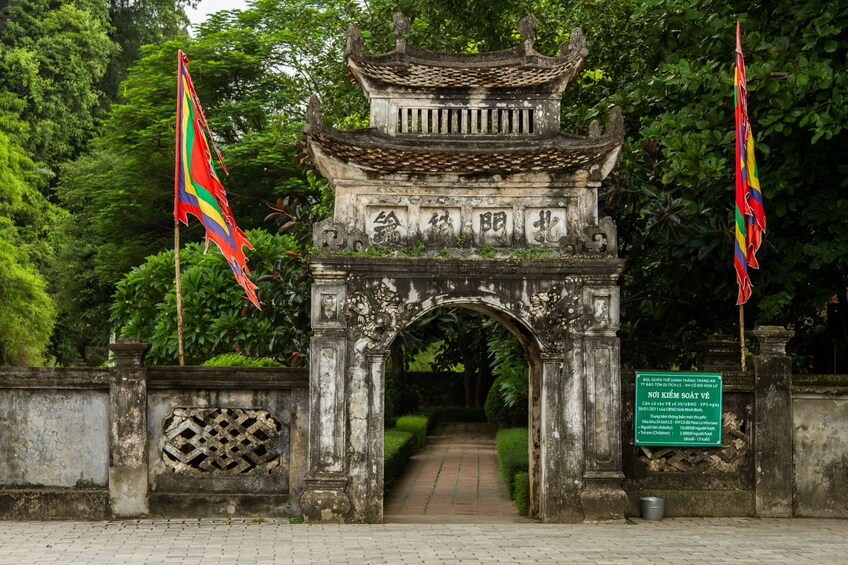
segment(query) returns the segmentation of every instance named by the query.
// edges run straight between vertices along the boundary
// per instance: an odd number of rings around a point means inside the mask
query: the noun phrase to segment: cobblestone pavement
[[[471,522],[514,522],[520,519],[500,476],[495,449],[495,428],[484,423],[449,423],[439,427],[435,434],[429,436],[423,449],[411,459],[403,475],[392,488],[385,501],[384,512],[386,522],[422,523]]]
[[[106,522],[0,522],[0,565],[43,564],[252,564],[422,564],[521,563],[559,564],[576,563],[641,563],[704,564],[723,563],[804,564],[848,563],[848,520],[717,518],[667,518],[660,522],[635,521],[631,524],[544,525],[532,523],[510,524],[481,524],[291,525],[281,520],[153,520]]]

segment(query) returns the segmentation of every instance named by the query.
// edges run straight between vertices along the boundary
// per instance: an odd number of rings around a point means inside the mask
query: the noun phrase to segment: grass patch
[[[426,416],[414,415],[408,415],[397,418],[395,429],[411,433],[415,440],[417,450],[424,446],[428,429],[428,419]]]

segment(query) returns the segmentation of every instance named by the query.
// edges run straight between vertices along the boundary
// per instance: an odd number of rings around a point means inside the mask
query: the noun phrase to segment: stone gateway
[[[598,219],[598,187],[615,165],[624,140],[621,111],[611,111],[605,131],[593,122],[586,137],[559,132],[561,95],[574,79],[587,54],[585,39],[579,28],[552,58],[533,50],[535,19],[526,17],[519,26],[523,42],[511,50],[467,55],[433,53],[406,44],[407,19],[395,15],[396,49],[383,55],[366,55],[358,29],[350,27],[345,62],[370,101],[370,128],[340,131],[323,124],[318,98],[310,100],[305,131],[307,157],[335,189],[334,217],[314,226],[314,245],[321,251],[309,261],[313,273],[309,461],[301,507],[307,521],[381,521],[383,513],[383,426],[384,370],[391,342],[399,332],[431,309],[453,304],[484,312],[508,327],[525,347],[530,361],[530,450],[531,513],[547,522],[572,522],[623,517],[627,502],[622,486],[618,278],[624,262],[617,258],[616,225],[608,218]]]

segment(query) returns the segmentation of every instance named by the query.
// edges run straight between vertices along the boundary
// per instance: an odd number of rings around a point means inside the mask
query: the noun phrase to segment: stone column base
[[[622,487],[623,474],[619,472],[586,472],[584,476],[584,484],[580,496],[585,521],[600,521],[623,520],[628,502],[626,494]]]
[[[305,478],[305,490],[300,499],[300,506],[306,523],[344,523],[348,521],[352,506],[346,491],[347,479],[343,477],[333,476],[314,476]]]

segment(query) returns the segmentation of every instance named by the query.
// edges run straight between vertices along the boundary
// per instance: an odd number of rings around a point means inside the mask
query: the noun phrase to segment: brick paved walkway
[[[504,524],[289,525],[285,520],[209,520],[98,522],[0,522],[0,565],[46,564],[61,565],[87,564],[96,565],[189,565],[354,564],[419,565],[520,563],[532,564],[644,564],[661,563],[684,564],[848,564],[848,524],[847,520],[719,518],[667,518],[659,523],[636,520],[634,525],[614,524],[545,525],[532,523]]]
[[[440,427],[435,434],[428,437],[425,447],[412,458],[403,475],[385,499],[384,512],[386,522],[421,523],[490,523],[517,522],[520,518],[508,496],[499,471],[495,449],[495,428],[483,423],[449,423]]]

